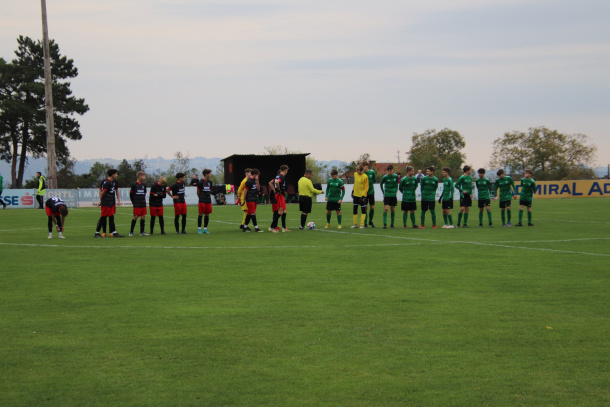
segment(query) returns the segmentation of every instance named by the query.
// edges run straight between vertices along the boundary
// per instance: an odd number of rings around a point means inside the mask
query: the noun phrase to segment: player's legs
[[[384,205],[383,220],[384,227],[387,227],[387,217],[389,205]]]

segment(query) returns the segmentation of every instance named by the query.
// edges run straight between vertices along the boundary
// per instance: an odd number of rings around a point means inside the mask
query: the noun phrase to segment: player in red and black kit
[[[251,174],[245,184],[243,195],[243,201],[245,201],[247,206],[247,214],[245,224],[242,230],[245,232],[250,232],[251,230],[248,226],[251,220],[255,228],[255,232],[262,232],[257,225],[256,210],[258,199],[258,195],[260,191],[259,174],[258,169],[252,169]]]
[[[46,213],[48,217],[48,229],[49,233],[48,238],[51,239],[52,237],[52,227],[54,222],[56,225],[56,229],[58,232],[58,237],[62,239],[65,238],[62,233],[63,233],[65,226],[65,219],[68,214],[68,210],[67,206],[64,201],[57,197],[52,197],[45,202],[45,207]]]
[[[186,177],[184,173],[176,173],[177,182],[167,189],[168,194],[174,201],[174,208],[175,216],[174,223],[176,231],[176,234],[187,234],[186,229],[186,224],[187,206],[185,200],[185,183]],[[179,219],[182,215],[182,228],[181,233],[179,227]]]
[[[129,236],[133,236],[133,234],[138,216],[140,219],[140,236],[149,236],[145,231],[145,216],[147,215],[146,200],[147,187],[144,183],[146,176],[145,172],[139,171],[137,174],[137,181],[131,185],[130,197],[133,207],[133,216]]]
[[[163,201],[167,194],[167,182],[165,176],[161,176],[157,182],[152,186],[150,190],[149,201],[150,212],[151,216],[150,229],[150,233],[152,236],[154,229],[155,223],[157,216],[159,219],[159,223],[161,231],[161,235],[165,235],[164,228],[164,212]]]
[[[208,234],[207,228],[209,221],[209,216],[212,212],[212,203],[211,196],[213,183],[210,179],[212,171],[209,169],[204,169],[202,173],[203,177],[199,182],[197,186],[197,194],[199,198],[198,211],[199,211],[198,220],[198,233],[201,234],[203,233]],[[204,228],[202,232],[202,216],[204,219]]]
[[[102,183],[99,192],[100,196],[101,216],[98,222],[94,238],[101,238],[100,230],[106,227],[106,223],[108,222],[113,237],[125,237],[117,232],[115,228],[114,215],[116,212],[116,204],[120,205],[120,197],[119,197],[117,184],[118,172],[116,169],[111,169],[107,171],[108,177]]]
[[[282,232],[291,232],[286,226],[286,203],[285,199],[286,189],[286,182],[285,177],[289,169],[288,165],[281,165],[279,172],[274,181],[275,201],[273,208],[273,220],[270,228],[272,232],[279,232],[278,221],[281,216],[282,224]]]

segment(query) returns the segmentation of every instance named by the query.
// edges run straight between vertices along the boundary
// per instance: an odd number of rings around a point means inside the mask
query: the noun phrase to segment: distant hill
[[[96,162],[106,163],[117,166],[123,159],[105,158],[93,159],[77,161],[75,165],[75,174],[84,174],[88,173],[92,165]],[[34,177],[37,171],[39,171],[46,175],[47,160],[43,158],[38,159],[30,158],[27,164],[24,175],[24,181]],[[196,168],[201,171],[206,168],[215,171],[222,158],[190,157],[191,167]],[[158,157],[156,158],[147,158],[143,159],[149,171],[167,170],[175,159],[169,159]],[[5,184],[10,182],[10,164],[2,161],[0,163],[0,174],[3,176]],[[332,161],[317,161],[318,165],[327,165],[329,170],[334,166],[341,167],[348,164],[342,161],[334,160]],[[138,159],[128,159],[127,161],[131,163]]]

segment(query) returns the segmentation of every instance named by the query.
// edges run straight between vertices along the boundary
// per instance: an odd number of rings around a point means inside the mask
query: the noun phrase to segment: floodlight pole
[[[46,125],[47,145],[47,178],[48,188],[53,189],[57,189],[57,179],[56,158],[55,139],[52,92],[52,82],[50,62],[50,52],[47,19],[46,0],[41,0],[43,37],[44,61],[45,95]]]

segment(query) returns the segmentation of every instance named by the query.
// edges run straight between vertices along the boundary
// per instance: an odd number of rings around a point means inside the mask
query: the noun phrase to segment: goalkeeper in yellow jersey
[[[248,210],[246,202],[242,198],[246,183],[251,174],[251,169],[246,167],[245,172],[245,177],[242,181],[238,189],[236,197],[236,204],[240,205],[244,213],[240,227],[240,229],[244,229],[246,219]]]

